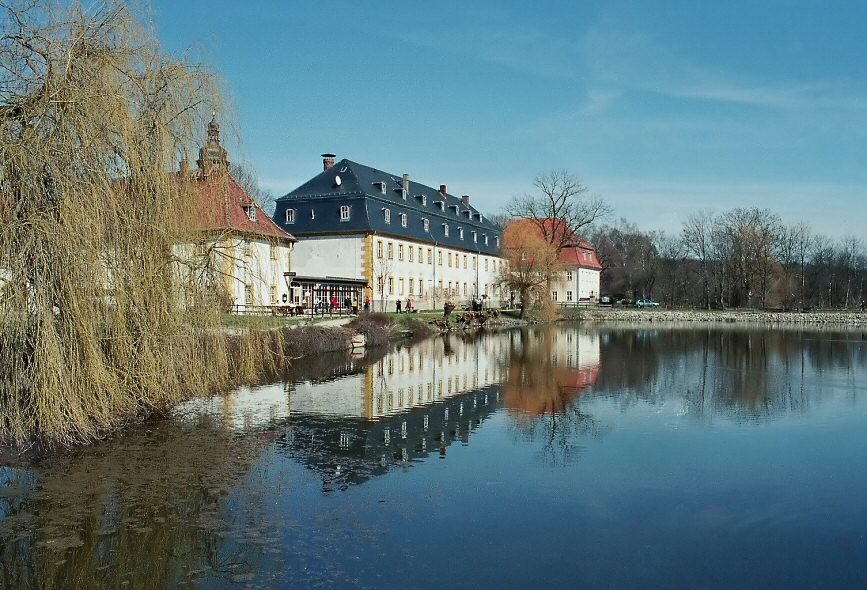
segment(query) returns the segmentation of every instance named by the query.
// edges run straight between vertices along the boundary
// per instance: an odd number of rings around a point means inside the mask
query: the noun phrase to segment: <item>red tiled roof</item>
[[[239,183],[229,174],[212,174],[202,180],[194,180],[198,193],[197,221],[200,230],[216,230],[258,235],[284,240],[297,241],[293,236],[279,227],[249,195]],[[255,222],[251,219],[247,212],[248,207],[253,207],[255,211]]]
[[[556,236],[561,235],[565,232],[568,245],[561,250],[559,258],[566,265],[599,270],[603,269],[596,251],[591,244],[576,234],[563,223],[559,223],[555,229],[554,220],[549,218],[542,220],[547,234],[555,234],[553,242],[561,242]],[[534,221],[527,219],[510,221],[509,226],[516,227],[521,231],[531,231],[537,234],[542,234],[542,231]]]

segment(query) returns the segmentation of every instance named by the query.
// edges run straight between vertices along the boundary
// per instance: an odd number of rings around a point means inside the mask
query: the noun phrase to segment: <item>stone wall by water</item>
[[[723,323],[745,323],[766,325],[777,324],[827,324],[855,326],[860,325],[867,326],[867,313],[849,312],[787,312],[671,310],[623,309],[592,309],[582,312],[582,319],[592,321],[622,321],[635,323],[646,322],[700,322]]]

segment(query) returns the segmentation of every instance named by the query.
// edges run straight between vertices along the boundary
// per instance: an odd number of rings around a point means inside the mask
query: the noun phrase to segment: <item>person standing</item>
[[[396,313],[400,314],[401,312],[402,314],[401,305],[401,301],[402,300],[398,299],[396,301]]]
[[[371,300],[369,296],[366,296],[364,303],[364,311],[365,313],[369,313],[371,309]]]

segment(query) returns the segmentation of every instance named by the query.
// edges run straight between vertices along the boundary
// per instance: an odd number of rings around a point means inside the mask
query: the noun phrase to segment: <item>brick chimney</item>
[[[326,153],[321,155],[323,159],[323,171],[327,171],[333,167],[335,163],[336,154]]]
[[[439,190],[440,193],[444,196],[448,195],[447,194],[447,187],[445,184],[441,184]]]
[[[402,187],[404,195],[405,196],[409,195],[410,181],[410,177],[409,173],[404,173],[402,180]]]
[[[468,195],[463,195],[462,197],[462,201],[465,206],[469,206],[470,204],[470,196]]]

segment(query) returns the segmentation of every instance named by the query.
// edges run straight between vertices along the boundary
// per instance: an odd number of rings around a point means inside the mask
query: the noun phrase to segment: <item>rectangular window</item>
[[[287,209],[285,213],[285,222],[288,224],[294,224],[295,222],[295,217],[296,211],[293,209]]]
[[[383,257],[383,243],[380,239],[377,242],[377,258],[382,259]]]
[[[278,248],[276,245],[272,244],[270,246],[270,259],[273,260],[277,260],[278,258]]]
[[[398,259],[399,261],[403,261],[404,257],[404,245],[399,243],[398,248]]]
[[[393,247],[393,243],[388,241],[387,246],[387,258],[391,260],[394,256]]]
[[[424,291],[423,287],[424,283],[422,278],[419,278],[418,283],[418,294],[420,297],[424,295]]]
[[[473,270],[477,270],[477,257],[475,256],[473,256]]]
[[[443,255],[442,251],[438,251],[438,265],[441,266],[443,265]]]
[[[448,284],[448,293],[451,294],[452,292],[452,281],[449,281]]]
[[[340,220],[342,221],[346,221],[350,219],[350,207],[347,205],[342,205],[340,208]]]
[[[572,271],[567,271],[566,274],[566,280],[568,281],[572,281],[573,277],[573,275]]]
[[[552,291],[552,299],[553,301],[557,301],[558,299],[558,295],[557,291]]]
[[[277,304],[278,300],[278,296],[277,289],[276,285],[271,285],[269,289],[270,297],[271,304]]]
[[[389,277],[387,280],[388,288],[388,292],[390,295],[394,294],[394,283],[393,278]]]
[[[432,250],[433,249],[429,248],[427,250],[427,262],[428,264],[432,264]]]
[[[420,245],[418,248],[418,260],[420,264],[423,263],[423,249]]]
[[[449,227],[447,224],[443,224],[444,230],[444,236],[447,237],[449,236]]]
[[[404,280],[405,279],[401,278],[399,280],[399,295],[404,295]]]
[[[468,287],[466,282],[464,282],[463,285],[463,295],[466,296],[467,296],[468,292]]]
[[[245,239],[244,241],[243,248],[244,255],[249,257],[253,255],[253,247],[252,243],[249,239]]]
[[[571,291],[567,291],[567,301],[569,302],[573,301],[573,292]]]
[[[485,259],[485,271],[488,271],[489,269],[489,260],[487,259]]]
[[[468,258],[466,254],[464,254],[463,257],[463,268],[466,269],[467,269],[467,260]]]
[[[409,278],[408,281],[408,291],[409,295],[413,295],[414,293],[414,285],[415,281],[414,278]]]
[[[447,263],[449,268],[453,267],[452,266],[452,254],[453,253],[449,252],[447,258]]]
[[[408,261],[413,263],[414,259],[414,249],[411,245],[408,248]]]

